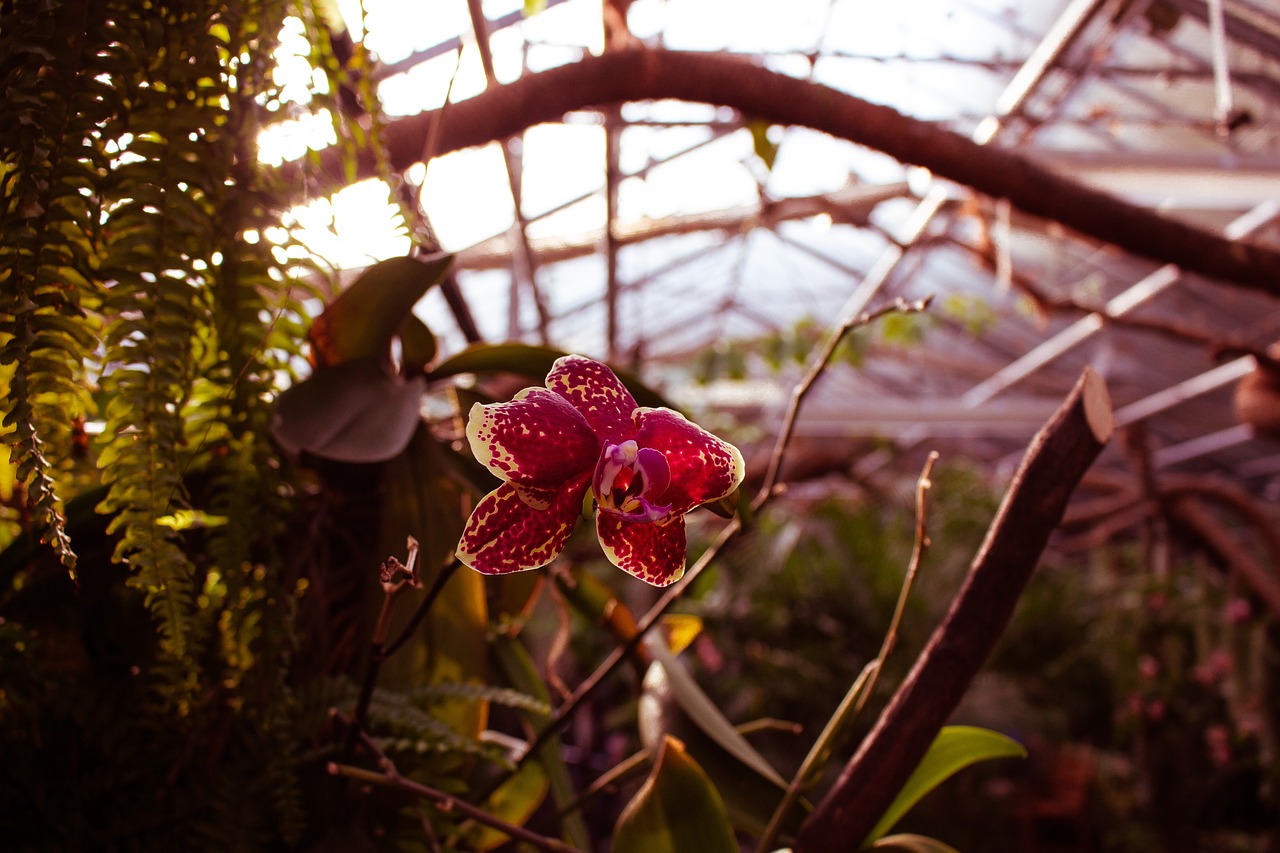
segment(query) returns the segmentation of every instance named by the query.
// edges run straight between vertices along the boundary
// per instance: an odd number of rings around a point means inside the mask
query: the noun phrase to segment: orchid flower
[[[592,494],[597,534],[607,558],[618,567],[653,586],[667,586],[683,576],[686,556],[685,514],[701,504],[731,495],[745,476],[740,451],[669,409],[639,407],[632,395],[605,364],[572,354],[556,361],[546,379],[546,388],[526,388],[508,402],[472,406],[466,432],[474,457],[504,482],[475,506],[456,549],[459,560],[483,574],[503,574],[546,566],[560,554],[583,511],[587,490]]]

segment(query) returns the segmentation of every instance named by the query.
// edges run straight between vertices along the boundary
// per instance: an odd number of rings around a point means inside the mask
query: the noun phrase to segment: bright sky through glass
[[[1004,5],[1001,0],[971,1],[996,11],[956,18],[951,0],[917,0],[908,16],[898,6],[853,0],[789,0],[784,11],[773,0],[635,0],[629,21],[635,35],[673,49],[761,53],[773,69],[802,77],[812,72],[804,55],[818,48],[847,55],[821,59],[812,71],[815,80],[922,117],[952,121],[989,110],[998,92],[988,76],[961,87],[956,70],[922,64],[902,69],[870,58],[906,55],[965,55],[967,39],[988,56],[994,45],[1014,56],[1030,48],[992,18]],[[392,117],[440,107],[454,72],[453,100],[470,99],[484,90],[485,81],[464,1],[365,0],[362,19],[360,0],[340,0],[341,11],[356,36],[367,28],[366,44],[383,62],[394,62],[452,38],[462,37],[462,56],[451,50],[381,84],[382,109]],[[532,128],[523,139],[523,186],[525,214],[535,217],[581,195],[590,197],[530,226],[533,238],[590,234],[603,228],[604,133],[600,126],[580,121]],[[625,180],[620,189],[620,219],[625,222],[755,203],[760,172],[748,134],[742,130],[651,170],[646,180]],[[431,163],[423,196],[425,207],[445,249],[456,251],[506,233],[513,225],[513,204],[499,148],[494,145],[440,156]],[[409,240],[398,230],[386,187],[365,181],[295,213],[309,245],[339,267],[351,267],[407,252]],[[600,0],[569,0],[493,35],[492,47],[500,83],[518,78],[523,61],[532,72],[571,62],[601,48]],[[902,180],[902,168],[889,158],[803,130],[789,130],[766,188],[776,196],[835,191],[853,177],[866,183]],[[633,172],[708,138],[705,127],[664,128],[630,127],[623,137],[623,172]],[[315,116],[274,130],[262,139],[262,159],[276,163],[333,141],[327,116]],[[289,96],[301,101],[310,78],[300,26],[287,28],[278,56]],[[713,108],[699,105],[629,105],[629,118],[705,118],[717,115]],[[492,0],[483,6],[490,20],[522,9],[522,0]],[[410,180],[421,181],[423,167],[409,169]],[[1025,14],[1052,16],[1053,8]]]

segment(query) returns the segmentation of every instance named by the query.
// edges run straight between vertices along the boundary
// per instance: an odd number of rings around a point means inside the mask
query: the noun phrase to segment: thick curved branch
[[[734,107],[744,114],[779,124],[805,126],[875,149],[996,198],[1007,199],[1022,211],[1058,222],[1086,235],[1158,261],[1175,263],[1184,269],[1280,296],[1280,253],[1255,244],[1234,242],[1087,187],[1006,149],[981,145],[948,130],[818,84],[777,73],[732,55],[634,49],[615,51],[519,79],[511,84],[493,88],[478,97],[450,105],[448,118],[440,129],[439,154],[504,139],[534,124],[559,120],[570,111],[628,101],[672,99]],[[401,170],[417,160],[435,113],[425,113],[391,122],[384,134],[392,164]],[[372,155],[361,165],[362,173],[372,174]]]
[[[960,590],[948,613],[876,724],[842,772],[834,786],[802,826],[793,848],[798,853],[857,848],[895,797],[965,693],[1002,634],[1054,528],[1058,525],[1074,487],[1108,441],[1112,428],[1111,407],[1105,385],[1097,374],[1087,368],[1068,398],[1032,442]]]

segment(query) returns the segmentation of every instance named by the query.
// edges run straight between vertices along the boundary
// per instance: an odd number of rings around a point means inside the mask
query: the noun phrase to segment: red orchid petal
[[[669,468],[670,482],[665,493],[649,495],[652,500],[671,505],[671,514],[682,515],[700,504],[727,496],[740,484],[744,476],[744,462],[737,448],[700,428],[672,410],[663,408],[641,408],[636,411],[635,417],[638,428],[636,439],[638,445],[661,452]]]
[[[483,574],[497,575],[542,567],[554,560],[562,551],[581,513],[583,496],[588,485],[589,475],[584,474],[564,485],[544,509],[536,509],[528,504],[515,486],[505,483],[481,500],[470,516],[457,549],[457,556],[462,562]]]
[[[634,435],[632,413],[638,407],[635,399],[608,366],[575,354],[556,360],[546,380],[546,386],[567,400],[583,415],[600,438],[618,442]]]
[[[665,587],[680,579],[685,572],[686,544],[684,518],[676,517],[664,524],[641,521],[628,521],[608,512],[598,512],[597,517],[597,533],[604,552],[610,561],[621,569],[654,586]]]
[[[599,451],[599,441],[582,415],[561,396],[541,388],[530,388],[522,391],[510,402],[485,405],[477,403],[471,409],[466,432],[474,457],[500,478],[522,486],[538,489],[557,488],[576,475],[594,468]]]

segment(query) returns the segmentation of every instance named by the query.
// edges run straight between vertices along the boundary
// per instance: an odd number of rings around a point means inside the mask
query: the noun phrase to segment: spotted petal
[[[537,509],[530,505],[515,486],[507,482],[481,500],[470,516],[457,549],[457,556],[463,563],[484,574],[497,575],[537,568],[547,565],[561,553],[581,513],[584,494],[589,484],[590,473],[586,473],[565,484],[549,501],[544,509]]]
[[[545,389],[527,388],[509,402],[486,405],[477,403],[471,409],[466,432],[474,457],[499,478],[526,487],[537,489],[555,489],[582,472],[594,470],[601,445],[585,418],[564,398]]]
[[[654,523],[643,521],[630,521],[608,512],[598,512],[596,520],[598,537],[605,554],[613,564],[641,580],[658,587],[665,587],[680,579],[685,572],[686,542],[684,519],[677,516],[664,523]]]
[[[635,399],[607,365],[576,355],[568,355],[556,360],[546,379],[546,386],[571,403],[586,419],[599,438],[617,443],[634,436],[632,413],[638,407]]]
[[[681,515],[701,504],[727,496],[740,484],[744,476],[744,462],[738,449],[690,422],[677,412],[663,408],[639,408],[634,415],[638,428],[636,439],[638,445],[659,451],[664,455],[670,471],[670,484],[663,495],[654,495],[654,499],[670,505],[672,515]]]

